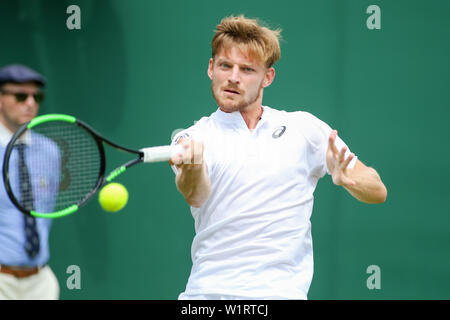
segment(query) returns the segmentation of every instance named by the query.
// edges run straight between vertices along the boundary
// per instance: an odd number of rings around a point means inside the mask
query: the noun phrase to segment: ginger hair
[[[259,21],[255,19],[251,19],[241,16],[231,16],[223,18],[216,28],[214,36],[212,40],[212,59],[223,49],[228,50],[233,46],[237,45],[240,50],[244,53],[255,59],[267,68],[271,67],[281,58],[281,53],[279,41],[280,39],[281,29],[272,30],[265,26]]]

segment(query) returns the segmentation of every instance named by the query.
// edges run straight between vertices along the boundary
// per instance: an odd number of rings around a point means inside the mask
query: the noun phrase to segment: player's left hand
[[[345,160],[345,152],[347,151],[347,147],[343,147],[340,151],[336,148],[335,142],[337,135],[337,131],[333,130],[330,134],[328,147],[326,159],[328,169],[331,174],[332,178],[334,184],[344,186],[353,186],[357,183],[349,177],[349,171],[347,168],[350,162],[355,156],[352,152]]]

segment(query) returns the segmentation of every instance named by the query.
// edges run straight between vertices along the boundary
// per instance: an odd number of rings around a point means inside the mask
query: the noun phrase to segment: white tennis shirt
[[[306,299],[313,275],[313,254],[310,217],[313,209],[313,193],[319,179],[327,173],[326,158],[328,139],[332,129],[325,123],[309,113],[280,111],[264,106],[264,112],[255,129],[250,131],[239,112],[225,113],[219,109],[208,117],[204,117],[193,126],[177,134],[172,141],[173,145],[182,137],[204,141],[204,155],[211,183],[211,195],[201,208],[190,207],[195,223],[196,234],[193,240],[191,251],[193,266],[184,294],[189,295],[219,294],[260,299]],[[346,144],[338,137],[336,143],[338,151]],[[356,162],[356,156],[348,166],[353,167]]]

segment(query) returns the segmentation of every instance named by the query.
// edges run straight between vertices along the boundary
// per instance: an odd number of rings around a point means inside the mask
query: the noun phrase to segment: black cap
[[[45,86],[46,80],[44,77],[35,71],[25,66],[17,64],[12,64],[14,65],[10,65],[3,67],[0,71],[0,85],[4,83],[11,82],[16,83],[35,82],[41,86]]]

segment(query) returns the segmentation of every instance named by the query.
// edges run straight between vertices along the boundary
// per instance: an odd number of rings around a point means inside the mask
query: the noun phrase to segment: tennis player
[[[344,187],[354,198],[366,203],[382,203],[386,199],[387,191],[376,170],[363,164],[331,127],[311,114],[303,111],[287,112],[262,105],[264,89],[273,82],[275,75],[274,63],[280,58],[279,30],[272,30],[255,20],[241,16],[224,18],[218,26],[212,41],[212,53],[207,72],[211,80],[211,90],[219,108],[208,117],[203,117],[193,126],[175,136],[172,143],[182,143],[186,149],[185,154],[172,157],[170,162],[176,174],[176,185],[190,206],[196,233],[192,245],[192,270],[184,292],[180,294],[179,299],[306,299],[313,275],[313,255],[310,218],[313,207],[313,193],[319,179],[328,173],[335,185]]]

